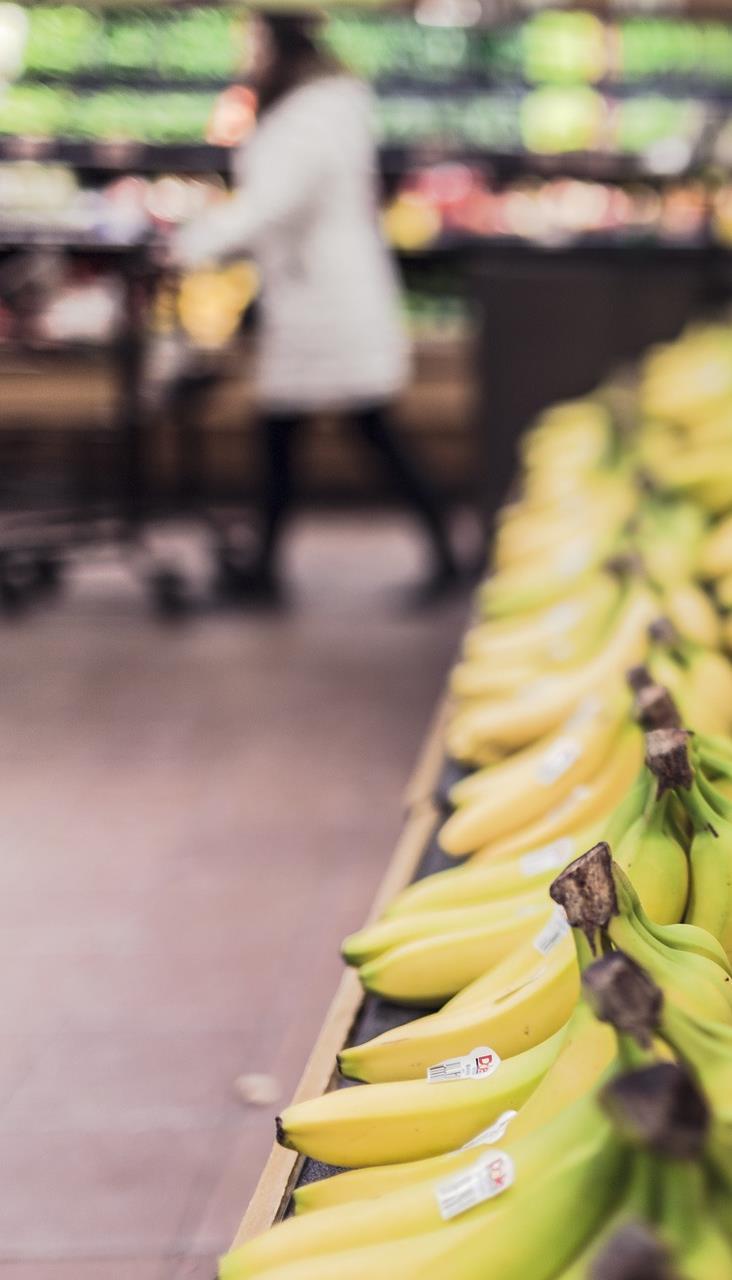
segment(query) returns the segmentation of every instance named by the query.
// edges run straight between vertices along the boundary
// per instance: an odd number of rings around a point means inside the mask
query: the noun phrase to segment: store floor
[[[235,1081],[252,1073],[273,1077],[285,1102],[299,1074],[339,975],[338,940],[361,921],[399,829],[401,793],[464,619],[464,599],[415,618],[396,612],[390,592],[416,571],[415,545],[400,521],[360,517],[304,521],[291,555],[296,606],[282,618],[217,615],[168,630],[150,619],[144,596],[121,571],[91,567],[75,576],[58,602],[17,623],[2,624],[3,679],[0,684],[2,828],[0,871],[0,1280],[209,1280],[249,1198],[271,1142],[275,1107],[245,1103]]]

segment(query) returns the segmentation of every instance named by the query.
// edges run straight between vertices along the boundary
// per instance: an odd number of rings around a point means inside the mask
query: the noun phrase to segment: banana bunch
[[[633,380],[618,381],[541,414],[521,443],[521,480],[497,519],[490,572],[476,593],[474,617],[451,677],[447,753],[463,767],[437,838],[451,866],[404,889],[375,923],[345,939],[343,954],[369,993],[404,1006],[404,1024],[340,1052],[341,1088],[285,1109],[276,1126],[282,1145],[345,1171],[296,1189],[293,1217],[221,1260],[220,1280],[263,1275],[274,1280],[372,1280],[375,1273],[404,1280],[478,1280],[490,1271],[518,1280],[732,1280],[732,661],[732,528],[732,327],[691,326],[677,341],[650,351]]]
[[[295,1217],[231,1253],[220,1263],[221,1280],[265,1275],[275,1280],[305,1280],[349,1274],[365,1278],[379,1265],[385,1275],[454,1276],[459,1280],[479,1280],[487,1257],[509,1277],[590,1277],[596,1260],[617,1247],[616,1238],[641,1219],[654,1230],[653,1247],[684,1258],[685,1277],[722,1276],[732,1250],[714,1193],[726,1161],[708,1135],[725,1134],[724,1120],[703,1092],[708,1082],[724,1098],[724,1081],[708,1054],[695,1051],[696,1037],[707,1037],[730,1068],[732,1023],[684,1016],[643,969],[618,950],[593,964],[590,947],[596,931],[605,933],[621,907],[611,903],[618,875],[605,850],[593,850],[558,881],[555,896],[569,900],[587,999],[582,997],[543,1083],[521,1110],[504,1113],[460,1150],[382,1168],[354,1170],[301,1189],[295,1196]],[[675,1192],[688,1197],[694,1231],[684,1231],[675,1209]],[[686,954],[707,956],[703,938],[691,929]],[[436,1094],[457,1091],[458,1081],[432,1086]],[[695,1054],[700,1060],[698,1086],[688,1076]],[[525,1216],[533,1204],[530,1232]]]
[[[644,668],[635,668],[636,715],[671,729],[671,739],[648,737],[630,715],[629,692],[615,689],[594,703],[583,724],[477,772],[455,786],[453,797],[462,801],[442,829],[441,841],[452,853],[481,842],[490,824],[495,838],[466,863],[417,882],[397,897],[379,921],[346,939],[342,950],[347,963],[357,967],[365,989],[388,1000],[438,1010],[380,1038],[380,1052],[371,1059],[367,1050],[347,1050],[340,1065],[346,1074],[365,1080],[393,1080],[421,1074],[430,1061],[416,1052],[422,1034],[427,1056],[441,1045],[458,1053],[486,1040],[504,1056],[558,1029],[577,991],[570,953],[553,936],[555,924],[546,890],[554,874],[600,837],[608,836],[645,912],[658,925],[679,923],[687,911],[697,918],[707,900],[708,928],[714,912],[724,920],[712,930],[732,952],[730,891],[707,893],[707,862],[723,877],[727,860],[703,853],[714,837],[705,829],[692,840],[690,804],[711,806],[718,825],[732,817],[729,739],[700,732],[692,738],[697,781],[691,793],[653,795],[657,771],[667,767],[664,752],[681,722],[675,703]],[[583,783],[574,771],[580,759],[590,768],[607,756],[602,779],[613,779],[612,791]],[[519,831],[505,830],[519,811],[528,822]],[[536,794],[551,811],[536,816]],[[568,803],[570,786],[579,797],[574,805]]]

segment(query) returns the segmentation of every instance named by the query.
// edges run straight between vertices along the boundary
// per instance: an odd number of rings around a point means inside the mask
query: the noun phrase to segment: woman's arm
[[[297,219],[318,193],[323,167],[323,129],[328,126],[316,104],[294,102],[280,108],[276,118],[267,120],[260,126],[261,134],[255,138],[247,167],[245,184],[225,204],[193,221],[181,230],[175,238],[174,249],[179,265],[191,268],[243,252],[256,250],[257,244],[272,229]]]

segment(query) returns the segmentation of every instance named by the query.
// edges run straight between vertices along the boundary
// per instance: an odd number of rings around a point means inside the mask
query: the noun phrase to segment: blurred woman
[[[390,406],[409,378],[410,354],[401,319],[397,278],[379,230],[375,149],[371,127],[371,99],[366,87],[344,72],[318,45],[318,19],[310,15],[277,12],[252,18],[252,74],[259,101],[259,125],[243,152],[240,189],[227,204],[185,228],[178,236],[175,253],[180,266],[193,267],[247,250],[254,258],[260,271],[262,320],[256,377],[264,476],[259,550],[252,564],[239,577],[242,590],[262,599],[277,595],[278,554],[294,491],[294,451],[308,419],[321,409],[337,410],[374,454],[380,457],[427,536],[432,558],[423,593],[427,599],[451,585],[457,573],[436,496],[390,424]]]

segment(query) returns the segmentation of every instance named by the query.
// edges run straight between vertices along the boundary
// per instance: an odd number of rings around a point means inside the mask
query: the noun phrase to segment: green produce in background
[[[694,140],[703,120],[703,110],[699,104],[692,101],[676,101],[656,95],[628,99],[618,105],[616,121],[616,145],[618,150],[631,153],[640,153],[654,145],[670,139],[683,139]]]
[[[102,21],[99,15],[89,10],[73,5],[31,7],[28,39],[25,54],[25,64],[27,71],[63,75],[75,73],[95,67],[99,57],[99,43],[102,31]]]
[[[155,51],[158,28],[157,23],[148,16],[142,14],[124,15],[106,14],[105,18],[101,59],[103,68],[123,72],[148,72],[155,67]]]
[[[136,93],[125,89],[111,89],[78,97],[70,128],[70,136],[102,141],[133,140],[149,143],[197,143],[204,140],[206,127],[215,103],[215,93],[167,92]]]
[[[603,78],[607,68],[607,42],[606,27],[600,19],[588,13],[576,12],[545,12],[529,20],[523,28],[523,68],[526,79],[536,83],[551,83],[572,84],[593,83]]]
[[[543,87],[526,95],[521,104],[521,128],[524,144],[529,151],[551,154],[591,150],[596,146],[604,124],[605,106],[602,96],[589,88],[577,87],[571,88]]]
[[[158,66],[161,73],[171,78],[227,78],[235,76],[245,64],[246,44],[246,19],[241,11],[227,8],[195,8],[172,14],[166,14],[158,30]]]
[[[0,134],[36,137],[50,137],[65,136],[75,101],[74,95],[66,90],[42,85],[21,85],[10,86],[6,94],[0,97]]]

